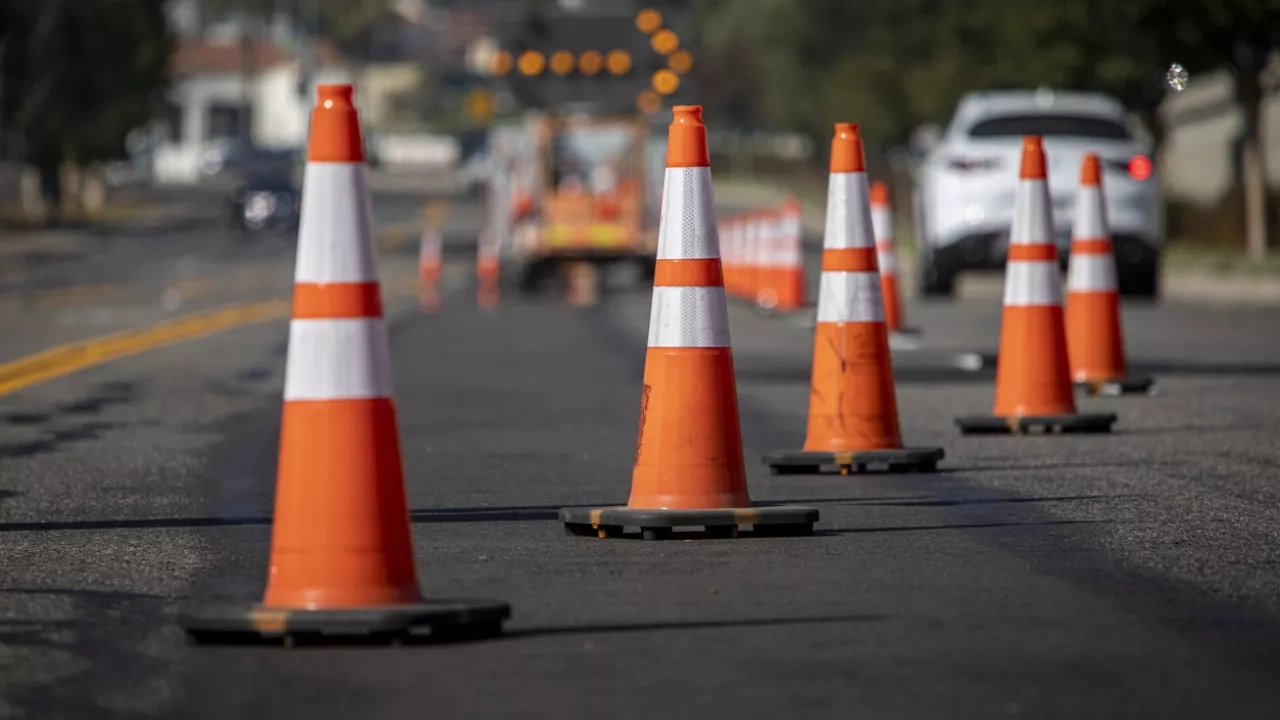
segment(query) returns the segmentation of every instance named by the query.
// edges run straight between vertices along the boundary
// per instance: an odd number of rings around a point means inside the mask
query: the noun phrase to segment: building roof
[[[241,43],[214,43],[206,40],[192,39],[179,44],[170,60],[170,71],[177,75],[220,74],[242,72],[245,68],[243,49]],[[283,63],[291,62],[298,58],[298,53],[271,43],[259,41],[251,44],[249,48],[250,66],[253,71],[261,71]],[[322,38],[316,47],[317,61],[323,65],[333,65],[341,62],[341,54],[331,42]]]

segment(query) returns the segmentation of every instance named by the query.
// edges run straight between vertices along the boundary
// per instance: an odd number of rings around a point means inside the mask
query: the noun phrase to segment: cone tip
[[[324,101],[345,101],[349,104],[353,96],[354,89],[352,84],[317,84],[317,100],[319,104],[329,107],[331,105],[326,105]]]
[[[888,206],[889,202],[889,195],[887,185],[883,181],[877,180],[870,185],[870,201],[872,205]]]
[[[1045,159],[1042,141],[1042,137],[1038,135],[1028,135],[1024,137],[1021,165],[1020,178],[1024,180],[1033,179],[1046,179]]]
[[[1097,153],[1090,152],[1085,154],[1082,169],[1081,184],[1085,186],[1099,186],[1101,183],[1101,170],[1100,159]]]
[[[703,124],[702,116],[703,106],[691,105],[673,106],[673,125],[699,125]]]
[[[674,168],[710,167],[709,154],[707,144],[706,129],[702,121],[702,106],[682,105],[673,107],[673,119],[669,131],[666,167]]]
[[[835,124],[829,171],[833,173],[846,173],[865,172],[865,160],[858,125],[850,122],[840,122]]]

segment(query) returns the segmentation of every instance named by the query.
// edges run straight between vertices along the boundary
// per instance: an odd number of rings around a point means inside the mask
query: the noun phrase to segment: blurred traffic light
[[[675,32],[669,29],[663,29],[653,35],[651,41],[651,45],[654,51],[662,55],[669,55],[675,52],[679,47],[679,37]]]
[[[605,60],[603,55],[599,51],[593,50],[589,50],[582,53],[578,59],[578,69],[583,75],[592,76],[596,75],[603,69]]]
[[[614,50],[609,52],[606,58],[606,65],[609,72],[613,75],[617,76],[626,74],[631,70],[632,64],[632,60],[630,54],[624,50]]]
[[[661,97],[656,93],[651,90],[645,90],[638,94],[636,101],[637,110],[643,113],[652,115],[661,110],[663,105]]]
[[[518,63],[519,70],[523,75],[530,76],[537,75],[541,73],[545,67],[546,61],[542,53],[535,50],[527,50],[521,54]]]
[[[569,52],[561,50],[552,54],[549,60],[549,67],[551,72],[559,76],[564,76],[573,72],[576,63],[574,55]]]
[[[635,18],[636,28],[641,32],[647,34],[651,34],[657,31],[661,26],[663,21],[661,15],[658,11],[651,8],[646,8],[638,12]]]
[[[515,63],[512,54],[505,50],[501,50],[494,55],[492,62],[492,71],[495,75],[504,76],[511,72]]]
[[[651,79],[652,90],[661,95],[669,95],[673,93],[678,89],[680,82],[678,75],[674,72],[668,69],[661,69],[654,73]]]
[[[668,57],[668,67],[675,72],[679,74],[686,74],[692,69],[693,63],[693,58],[691,53],[686,50],[679,50]]]

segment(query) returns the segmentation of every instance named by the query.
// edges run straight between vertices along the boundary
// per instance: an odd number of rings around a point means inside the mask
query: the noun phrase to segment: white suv
[[[1104,168],[1103,180],[1121,295],[1156,297],[1161,249],[1164,233],[1163,199],[1150,154],[1149,142],[1136,136],[1124,107],[1106,94],[1038,90],[973,92],[962,98],[950,123],[920,167],[913,199],[921,293],[927,296],[951,296],[957,274],[965,270],[1003,268],[1025,135],[1042,135],[1060,257],[1065,268],[1069,249],[1073,207],[1084,153],[1098,152]]]

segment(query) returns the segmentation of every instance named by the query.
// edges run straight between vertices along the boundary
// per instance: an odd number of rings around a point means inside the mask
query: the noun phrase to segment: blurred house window
[[[185,128],[184,117],[184,109],[180,104],[172,102],[166,103],[164,118],[164,129],[167,134],[168,140],[175,143],[179,143],[183,141]]]
[[[215,140],[239,138],[240,133],[240,121],[241,115],[246,109],[236,105],[211,104],[208,108],[207,135],[206,139]]]

